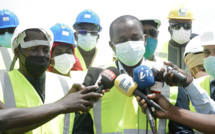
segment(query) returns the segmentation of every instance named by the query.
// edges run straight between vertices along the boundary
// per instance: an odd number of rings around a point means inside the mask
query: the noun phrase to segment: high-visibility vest
[[[91,62],[89,66],[90,67],[99,67],[104,68],[104,67],[107,63],[106,62],[108,61],[106,61],[102,58],[98,56],[98,50],[96,49],[95,53]],[[79,60],[83,69],[83,71],[87,71],[87,67],[85,63],[84,59],[77,47],[75,49],[75,54]]]
[[[201,87],[202,88],[207,91],[207,92],[210,97],[210,75],[206,75],[208,76],[201,77],[195,80],[198,81],[195,83],[199,83]],[[195,108],[194,107],[191,102],[190,100],[190,111],[196,112]]]
[[[162,60],[167,61],[168,59],[168,49],[169,41],[165,42],[166,43],[162,46],[161,47],[161,48],[156,50],[155,55],[156,60],[159,61],[157,60]]]
[[[3,72],[8,72],[10,68],[10,66],[12,62],[14,55],[11,48],[0,47],[0,74],[5,73]],[[18,69],[19,65],[18,60],[15,65],[14,69]]]
[[[117,90],[115,86],[108,92],[106,93],[105,94],[99,101],[95,103],[93,108],[90,112],[94,122],[94,132],[97,134],[145,134],[146,132],[146,116],[142,111],[138,104],[135,97],[128,97],[124,95]],[[164,96],[168,98],[173,105],[175,105],[177,98],[178,91],[178,87],[174,87],[170,89],[172,90],[167,90],[164,94]],[[162,119],[158,120],[157,118],[157,121],[158,133],[168,133],[168,126],[166,120],[167,119]],[[149,123],[148,125],[148,129],[149,133],[152,133]],[[113,66],[116,67],[115,63]]]
[[[52,103],[60,99],[68,92],[72,85],[72,83],[70,80],[63,76],[57,75],[53,73],[46,72],[45,87],[45,99],[43,104],[42,100],[37,92],[28,80],[17,70],[14,70],[7,73],[2,74],[0,77],[1,78],[0,85],[0,100],[8,107],[23,107],[21,108],[33,107],[42,106],[40,105]],[[59,115],[53,119],[41,126],[31,131],[27,132],[27,134],[69,134],[72,132],[74,117],[74,113],[70,113],[72,114],[63,114]]]

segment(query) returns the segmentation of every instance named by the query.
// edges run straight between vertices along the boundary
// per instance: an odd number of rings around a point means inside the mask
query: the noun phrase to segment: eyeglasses
[[[147,35],[147,34],[151,36],[152,37],[158,37],[158,33],[160,32],[154,29],[146,29],[145,31],[145,28],[143,33]]]
[[[187,23],[170,23],[171,30],[172,29],[178,30],[182,27],[186,30],[187,30],[191,29],[192,25]]]
[[[0,35],[2,35],[6,33],[7,32],[11,34],[13,34],[15,30],[15,28],[3,28],[5,29],[0,29]]]
[[[81,30],[76,31],[79,33],[77,34],[86,35],[88,33],[89,33],[93,36],[97,36],[98,35],[98,31],[93,31]]]

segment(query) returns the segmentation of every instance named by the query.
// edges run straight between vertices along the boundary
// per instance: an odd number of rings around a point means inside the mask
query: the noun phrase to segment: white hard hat
[[[215,45],[215,29],[214,29],[210,28],[212,29],[206,30],[202,33],[200,37],[201,43],[202,46],[211,45]]]
[[[37,44],[49,46],[50,48],[50,50],[53,44],[53,33],[48,29],[40,27],[34,26],[19,25],[15,30],[13,36],[11,40],[11,46],[13,53],[16,47],[17,48],[19,45],[20,44],[22,48],[26,48],[31,47],[39,45]],[[45,35],[48,41],[39,40],[35,40],[27,42],[24,41],[24,39],[26,36],[26,35],[25,31],[29,29],[38,29],[42,31]]]
[[[142,22],[146,21],[144,22],[149,21],[154,21],[157,25],[156,29],[157,28],[158,29],[160,27],[161,23],[162,22],[158,19],[140,19],[141,23]]]
[[[186,54],[191,53],[198,53],[202,52],[203,54],[203,47],[201,45],[200,36],[197,36],[195,37],[191,40],[189,42],[186,46],[185,49],[184,56],[185,58]]]

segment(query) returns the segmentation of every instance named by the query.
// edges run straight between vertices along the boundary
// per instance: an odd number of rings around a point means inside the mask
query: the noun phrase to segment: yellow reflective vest
[[[135,97],[128,97],[124,95],[117,90],[115,86],[108,92],[106,93],[105,94],[99,101],[95,103],[93,108],[90,112],[94,122],[94,133],[97,134],[145,134],[146,132],[146,116],[142,111],[138,104]],[[164,96],[168,97],[168,98],[173,105],[175,105],[177,98],[178,91],[178,87],[171,87],[171,90],[167,89],[167,90]],[[168,127],[167,123],[165,119],[159,119],[161,120],[157,120],[158,133],[168,133]],[[151,132],[150,125],[148,123],[148,130],[150,134]],[[116,67],[115,63],[112,66]]]
[[[104,58],[104,54],[98,52],[98,51],[97,47],[96,50],[92,60],[89,67],[97,67],[104,68],[106,64],[112,61],[111,57],[109,56],[105,56],[105,61]],[[83,69],[83,71],[87,71],[87,67],[85,63],[84,59],[77,47],[75,49],[75,54],[79,60]],[[106,58],[107,57],[109,58]]]
[[[46,72],[45,87],[45,99],[43,104],[42,100],[37,92],[28,80],[17,70],[14,70],[7,73],[2,74],[0,77],[1,78],[0,85],[0,100],[8,107],[20,107],[24,108],[31,107],[35,107],[40,106],[44,104],[52,103],[60,99],[68,92],[72,85],[72,83],[70,80],[63,76],[57,75],[53,73]],[[31,131],[27,132],[27,134],[71,134],[73,126],[74,117],[74,113],[70,113],[72,114],[63,114],[59,115],[50,121],[39,127]]]
[[[0,47],[0,74],[5,72],[9,71],[11,63],[12,63],[13,57],[14,55],[11,48]],[[17,69],[18,69],[19,66],[18,61],[17,61],[14,68]]]

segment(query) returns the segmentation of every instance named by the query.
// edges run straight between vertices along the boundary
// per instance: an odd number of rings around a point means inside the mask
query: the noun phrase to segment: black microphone
[[[114,67],[109,67],[105,69],[101,72],[100,76],[101,74],[101,85],[100,83],[99,88],[94,92],[98,93],[101,93],[103,89],[110,89],[114,86],[114,82],[117,76],[120,74],[118,69]]]
[[[187,78],[181,73],[169,66],[166,67],[167,72],[169,72],[171,70],[174,75],[173,78],[174,83],[175,83],[179,86],[183,86],[184,87],[185,86],[187,82]]]

